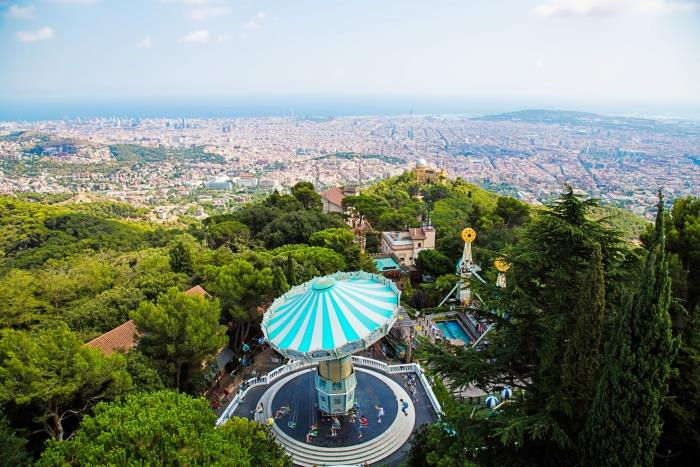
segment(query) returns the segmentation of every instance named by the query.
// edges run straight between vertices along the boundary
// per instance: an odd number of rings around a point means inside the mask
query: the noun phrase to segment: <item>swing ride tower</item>
[[[400,305],[400,292],[392,281],[379,275],[361,272],[341,272],[317,278],[293,288],[275,300],[265,313],[261,325],[266,340],[271,347],[287,358],[300,361],[317,363],[314,380],[318,409],[329,415],[344,415],[353,408],[357,383],[355,371],[352,364],[352,354],[364,350],[387,334],[399,315]]]
[[[472,254],[472,243],[476,238],[476,233],[473,228],[467,227],[461,231],[461,237],[465,243],[463,251],[463,255],[459,265],[460,284],[459,297],[461,303],[466,306],[471,302],[471,296],[470,281],[474,264]]]

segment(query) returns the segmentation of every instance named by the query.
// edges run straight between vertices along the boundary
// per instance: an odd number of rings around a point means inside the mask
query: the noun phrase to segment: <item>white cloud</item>
[[[534,12],[542,16],[592,16],[597,15],[601,16],[619,14],[643,14],[652,15],[699,10],[700,5],[697,0],[549,0],[535,5]]]
[[[223,43],[229,40],[230,38],[231,37],[227,34],[218,34],[216,38],[216,42],[220,44],[221,43]]]
[[[39,29],[35,31],[18,31],[16,34],[17,39],[21,41],[21,42],[30,43],[53,38],[55,34],[55,30],[48,26]]]
[[[137,44],[137,48],[150,48],[152,44],[152,41],[150,36],[146,36],[142,41]]]
[[[6,12],[5,15],[10,18],[15,19],[28,19],[26,20],[34,19],[35,15],[35,7],[30,5],[31,6],[21,7],[17,5],[11,5]]]
[[[207,30],[200,30],[202,31],[197,31],[189,33],[184,36],[180,38],[180,42],[187,43],[197,43],[201,44],[208,43],[211,37]]]
[[[229,14],[231,10],[227,7],[207,6],[196,8],[189,10],[187,14],[191,19],[196,20],[205,20],[212,17],[220,17],[225,16]]]
[[[262,28],[264,21],[266,18],[266,13],[263,11],[258,12],[256,16],[247,22],[243,25],[243,29],[248,30],[253,30]]]

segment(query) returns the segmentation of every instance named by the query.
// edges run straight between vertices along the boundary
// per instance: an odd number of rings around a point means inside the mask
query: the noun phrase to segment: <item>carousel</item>
[[[318,409],[322,414],[333,416],[349,414],[357,404],[356,392],[358,383],[352,362],[352,354],[366,349],[385,335],[398,318],[400,306],[400,292],[393,282],[381,276],[364,272],[338,273],[318,278],[292,289],[274,301],[263,317],[262,328],[266,340],[277,352],[290,359],[317,363],[314,379],[315,398]]]

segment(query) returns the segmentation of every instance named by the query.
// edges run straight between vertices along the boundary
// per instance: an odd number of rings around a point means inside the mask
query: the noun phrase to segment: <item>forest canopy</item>
[[[146,210],[102,199],[78,205],[63,197],[0,195],[0,444],[20,466],[35,460],[44,465],[112,463],[216,463],[231,455],[243,465],[291,465],[266,428],[237,418],[214,430],[215,416],[205,395],[218,354],[225,348],[234,355],[225,371],[237,370],[244,356],[243,343],[259,339],[262,313],[280,294],[315,277],[341,271],[376,270],[370,254],[378,253],[380,231],[431,225],[437,232],[436,248],[417,255],[414,278],[403,285],[402,303],[413,315],[444,311],[439,302],[456,284],[455,270],[464,245],[459,234],[468,225],[477,231],[473,255],[487,283],[472,285],[482,301],[471,313],[494,324],[486,349],[477,350],[421,342],[417,357],[434,379],[445,410],[441,422],[418,429],[410,456],[410,465],[606,465],[621,465],[605,446],[614,446],[639,465],[648,465],[655,454],[671,449],[679,461],[695,459],[700,452],[700,260],[700,199],[677,198],[669,209],[661,202],[656,224],[600,206],[568,188],[544,207],[497,195],[460,179],[420,185],[409,172],[377,183],[342,201],[369,221],[364,252],[342,214],[324,213],[314,184],[301,181],[287,193],[276,192],[230,212],[168,224],[154,223]],[[136,330],[133,349],[108,355],[84,344],[131,320]],[[484,417],[483,403],[452,396],[470,385],[490,393],[512,388],[514,399],[494,416]],[[497,280],[492,260],[503,255],[511,264],[505,289],[490,286]],[[145,431],[161,435],[161,441],[138,447],[133,441]],[[132,160],[157,156],[116,147],[117,156]],[[197,285],[208,293],[201,297],[184,293]],[[618,434],[615,425],[644,427]],[[260,459],[260,445],[269,446],[269,458]],[[143,423],[118,423],[129,414]],[[632,395],[618,389],[633,383]]]

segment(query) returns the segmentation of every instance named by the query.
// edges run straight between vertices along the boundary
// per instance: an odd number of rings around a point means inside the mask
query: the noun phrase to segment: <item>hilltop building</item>
[[[436,230],[430,225],[425,225],[418,228],[412,228],[402,231],[394,231],[382,232],[381,241],[381,250],[382,254],[393,255],[403,266],[415,266],[415,260],[421,250],[426,249],[435,249]]]
[[[447,171],[445,168],[435,169],[429,167],[425,159],[419,159],[416,164],[415,172],[416,176],[416,181],[420,183],[425,183],[444,184],[447,179]]]

